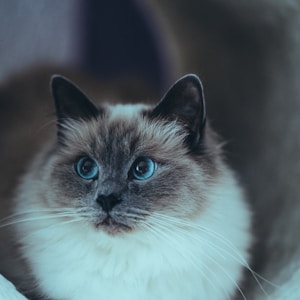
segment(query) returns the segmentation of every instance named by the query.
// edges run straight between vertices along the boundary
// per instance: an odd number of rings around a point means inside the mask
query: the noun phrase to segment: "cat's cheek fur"
[[[250,212],[243,201],[243,197],[230,172],[225,171],[223,175],[218,177],[212,186],[204,209],[193,220],[189,220],[195,227],[189,228],[189,232],[171,229],[154,234],[146,230],[133,231],[127,235],[110,236],[99,230],[92,229],[88,223],[84,224],[75,222],[58,225],[56,220],[50,219],[24,223],[17,228],[23,243],[25,259],[29,260],[40,290],[53,299],[91,300],[102,299],[148,300],[159,299],[167,300],[198,299],[223,299],[232,294],[241,276],[242,266],[246,264],[248,247],[251,239],[249,231],[250,223]],[[41,209],[42,216],[44,207],[37,207],[37,201],[27,201],[25,209],[25,203],[19,202],[17,212],[26,209]],[[35,182],[28,178],[24,185],[31,185]],[[27,199],[31,196],[27,194]]]

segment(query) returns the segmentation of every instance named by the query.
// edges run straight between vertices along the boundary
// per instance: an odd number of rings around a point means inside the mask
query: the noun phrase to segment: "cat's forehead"
[[[113,154],[126,153],[129,155],[145,155],[167,157],[172,153],[182,155],[186,150],[183,144],[186,133],[182,131],[182,128],[175,122],[168,122],[164,120],[149,118],[145,112],[151,108],[142,104],[136,104],[134,105],[117,105],[109,107],[106,122],[104,119],[106,130],[99,133],[99,140],[102,145],[104,144],[107,152],[113,151]]]
[[[80,153],[85,152],[91,153],[95,156],[110,155],[119,155],[121,154],[129,156],[136,152],[140,155],[158,155],[162,157],[168,157],[170,153],[174,154],[182,155],[187,151],[183,144],[186,134],[176,122],[167,122],[164,120],[154,119],[149,119],[145,113],[149,107],[142,104],[134,105],[121,105],[107,106],[103,115],[98,119],[85,122],[76,122],[69,125],[71,129],[67,138],[67,144],[69,149]]]

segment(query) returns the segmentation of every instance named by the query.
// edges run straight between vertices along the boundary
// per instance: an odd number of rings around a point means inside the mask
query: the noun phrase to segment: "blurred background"
[[[131,101],[142,98],[148,101],[156,101],[177,78],[186,73],[196,73],[201,77],[205,88],[208,114],[212,124],[227,142],[225,149],[229,162],[238,172],[241,183],[245,186],[249,201],[253,211],[257,241],[253,249],[254,256],[253,265],[256,271],[273,281],[283,281],[289,277],[281,271],[293,259],[300,260],[300,243],[297,229],[300,225],[300,133],[300,84],[300,0],[294,0],[127,0],[45,0],[41,1],[27,0],[0,0],[0,119],[1,195],[7,196],[11,194],[18,176],[24,169],[24,162],[31,157],[43,134],[36,132],[53,110],[49,89],[49,77],[53,72],[69,75],[94,97],[117,97]],[[247,281],[245,288],[253,300],[258,286]]]
[[[170,46],[165,39],[164,34],[157,18],[145,1],[127,0],[123,1],[117,0],[86,1],[82,0],[51,1],[15,0],[10,1],[0,0],[1,33],[0,64],[0,81],[15,72],[33,66],[52,63],[57,65],[73,67],[84,70],[100,78],[111,79],[132,77],[137,78],[141,77],[154,86],[160,88],[167,83],[173,70]]]

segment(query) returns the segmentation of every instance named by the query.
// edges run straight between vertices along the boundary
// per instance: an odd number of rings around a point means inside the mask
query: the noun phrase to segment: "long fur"
[[[38,292],[54,299],[146,299],[229,299],[239,287],[243,269],[248,267],[248,249],[251,241],[250,226],[250,212],[245,202],[244,197],[232,173],[216,153],[217,171],[213,175],[203,169],[203,165],[194,159],[183,144],[184,138],[180,124],[160,122],[154,123],[141,116],[145,106],[132,106],[116,107],[110,106],[104,124],[99,121],[65,123],[67,146],[64,151],[49,150],[49,144],[44,153],[40,154],[27,174],[18,192],[15,214],[20,218],[16,225],[22,247],[23,257],[29,264]],[[110,150],[115,154],[130,144],[132,137],[137,135],[143,142],[136,146],[135,152],[150,151],[160,159],[172,161],[182,173],[182,177],[174,181],[176,192],[170,189],[171,197],[167,195],[152,206],[158,208],[149,211],[144,205],[126,210],[127,217],[137,219],[136,226],[132,232],[110,235],[95,228],[90,221],[93,210],[77,205],[76,199],[68,205],[59,196],[74,193],[68,181],[60,178],[61,174],[55,174],[56,178],[52,177],[55,166],[75,153],[93,151],[90,146],[91,140],[99,139],[96,149],[101,149],[104,136],[111,131],[117,127],[114,138],[121,143]],[[179,176],[176,172],[172,175],[165,169],[157,176],[162,185],[157,184],[155,195],[168,181],[163,176]],[[122,142],[121,135],[130,127],[132,131]],[[57,182],[61,180],[67,190],[62,192]],[[123,115],[120,111],[128,112]]]

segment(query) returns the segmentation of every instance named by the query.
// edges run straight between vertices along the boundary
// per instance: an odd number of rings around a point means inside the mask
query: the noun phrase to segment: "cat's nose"
[[[97,202],[107,214],[108,213],[113,209],[114,205],[115,206],[121,202],[122,200],[119,199],[116,195],[112,194],[107,196],[105,195],[99,195],[97,199]]]

